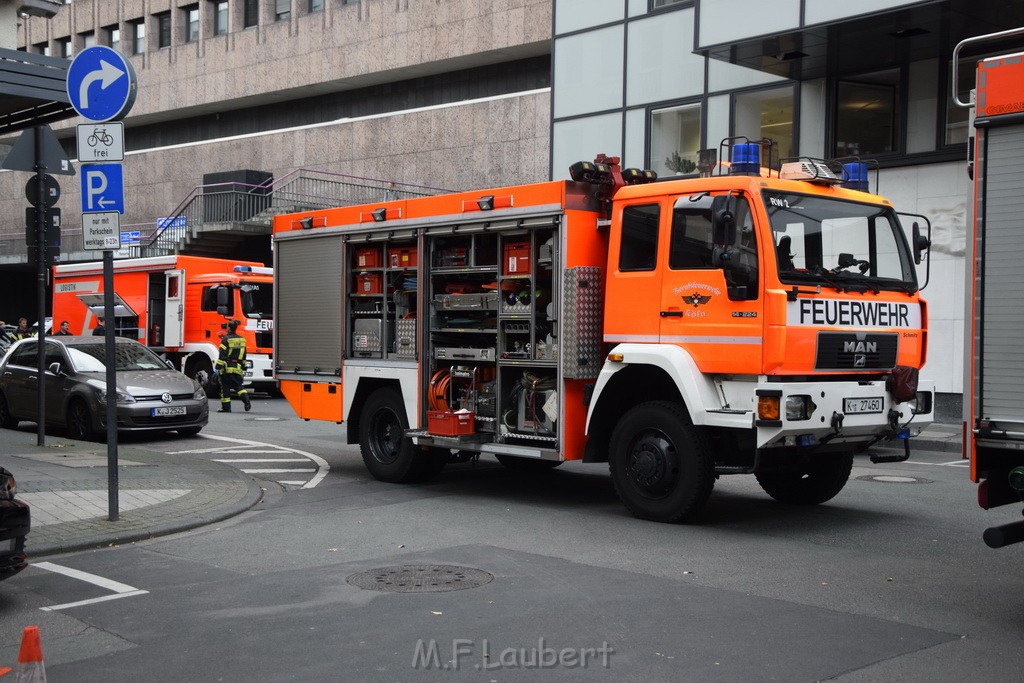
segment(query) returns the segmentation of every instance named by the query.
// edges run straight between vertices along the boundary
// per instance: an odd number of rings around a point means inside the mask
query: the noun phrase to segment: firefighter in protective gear
[[[231,406],[232,396],[236,396],[242,400],[246,411],[251,410],[251,403],[246,389],[243,388],[243,378],[246,365],[246,343],[245,338],[235,333],[240,322],[236,320],[232,320],[227,323],[227,333],[222,339],[219,348],[219,357],[216,365],[220,380],[221,390],[221,409],[217,412],[231,412]]]

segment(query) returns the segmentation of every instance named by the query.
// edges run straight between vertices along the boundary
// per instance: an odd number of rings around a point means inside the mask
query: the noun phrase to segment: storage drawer
[[[355,293],[360,294],[379,294],[383,293],[382,282],[382,275],[379,273],[361,273],[356,275],[356,284]]]
[[[356,248],[355,253],[356,267],[361,268],[377,268],[382,267],[381,256],[381,248]]]
[[[428,411],[428,433],[443,436],[453,436],[473,434],[475,430],[475,414],[471,412]]]

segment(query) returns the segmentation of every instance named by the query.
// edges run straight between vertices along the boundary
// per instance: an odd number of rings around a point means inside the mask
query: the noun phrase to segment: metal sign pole
[[[106,417],[108,472],[108,519],[113,522],[118,520],[119,503],[118,498],[118,462],[117,421],[116,352],[115,348],[113,254],[112,250],[103,250],[103,269],[105,348],[106,368]]]
[[[46,441],[45,430],[45,391],[46,383],[45,370],[45,335],[47,264],[48,260],[46,220],[48,215],[46,200],[44,150],[43,128],[37,125],[34,130],[35,139],[36,173],[38,188],[38,201],[36,205],[36,227],[37,287],[38,352],[37,359],[38,378],[37,429],[37,446],[45,446]]]

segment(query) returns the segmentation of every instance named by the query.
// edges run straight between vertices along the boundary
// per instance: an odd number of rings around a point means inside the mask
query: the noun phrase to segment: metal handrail
[[[970,44],[992,40],[1024,34],[1024,27],[1020,27],[983,35],[965,39],[959,42],[954,49],[952,56],[952,91],[954,103],[961,107],[969,108],[974,105],[970,102],[961,102],[959,98],[958,76],[959,68],[959,56],[960,50]]]

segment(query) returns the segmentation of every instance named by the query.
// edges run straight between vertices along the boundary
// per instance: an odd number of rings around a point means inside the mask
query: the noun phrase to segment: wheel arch
[[[587,421],[588,438],[584,456],[584,462],[607,462],[611,434],[620,418],[633,406],[648,401],[660,400],[682,403],[692,422],[697,427],[706,425],[706,410],[720,407],[721,403],[711,379],[701,373],[689,353],[679,346],[655,344],[620,344],[611,351],[624,357],[622,362],[606,361],[595,386]]]
[[[379,390],[386,388],[393,388],[401,394],[401,382],[397,379],[390,379],[363,377],[358,380],[353,397],[347,404],[349,408],[344,421],[346,425],[346,439],[348,444],[355,444],[360,442],[360,424],[363,410],[369,397]],[[411,424],[410,418],[406,407],[406,424]]]

